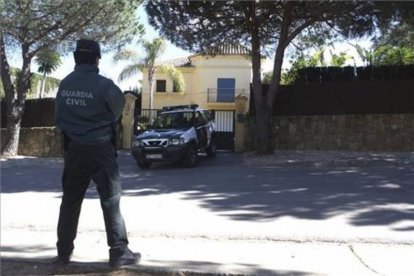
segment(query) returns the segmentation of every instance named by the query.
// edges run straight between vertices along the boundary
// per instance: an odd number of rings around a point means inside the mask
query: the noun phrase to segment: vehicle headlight
[[[141,140],[134,140],[132,143],[132,147],[139,147],[143,145],[143,141]]]
[[[169,139],[169,144],[172,145],[180,145],[184,144],[184,139],[182,138],[171,138],[173,139]]]

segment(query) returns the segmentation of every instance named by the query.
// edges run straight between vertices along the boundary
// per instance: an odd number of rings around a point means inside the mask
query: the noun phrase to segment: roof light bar
[[[169,106],[165,106],[161,109],[164,111],[169,111],[179,109],[195,109],[199,107],[198,104],[190,104],[188,105],[183,105]]]

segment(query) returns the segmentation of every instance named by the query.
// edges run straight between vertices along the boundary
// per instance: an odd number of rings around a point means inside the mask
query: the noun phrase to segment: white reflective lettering
[[[86,101],[85,99],[68,98],[67,98],[65,102],[67,106],[68,105],[83,106],[87,106]]]
[[[62,90],[61,95],[63,97],[83,98],[88,98],[92,99],[93,98],[93,94],[91,92],[85,91],[66,90]]]
[[[93,99],[93,95],[92,93],[88,91],[70,90],[62,90],[61,95],[61,97],[67,98],[65,100],[66,105],[83,106],[87,106],[86,98],[87,99]]]

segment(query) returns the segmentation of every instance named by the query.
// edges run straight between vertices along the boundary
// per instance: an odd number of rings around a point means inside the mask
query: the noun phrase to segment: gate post
[[[136,96],[130,93],[128,93],[124,95],[125,99],[125,104],[122,115],[122,148],[125,149],[130,149],[131,147],[131,141],[133,133],[134,117],[135,101],[137,98]]]
[[[240,152],[244,151],[245,147],[245,119],[247,111],[247,102],[248,98],[247,97],[242,95],[238,95],[235,99],[235,114],[236,118],[235,119],[235,152]]]

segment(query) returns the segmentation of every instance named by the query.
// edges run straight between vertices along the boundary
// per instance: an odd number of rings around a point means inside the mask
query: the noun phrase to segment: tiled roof
[[[250,50],[247,48],[239,44],[231,43],[224,43],[216,46],[213,46],[209,48],[204,51],[197,54],[208,55],[250,55]]]
[[[195,54],[190,56],[173,59],[160,62],[163,64],[170,64],[174,66],[175,67],[192,67],[191,61],[190,58],[193,57],[201,55],[250,55],[250,50],[247,48],[239,44],[229,43],[224,43],[216,46],[212,46],[212,47],[204,51]]]
[[[162,64],[169,64],[174,66],[175,67],[192,67],[191,62],[189,58],[190,58],[188,55],[187,57],[183,57],[169,60],[163,61],[162,60]]]

